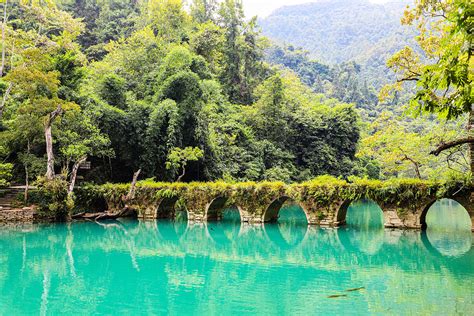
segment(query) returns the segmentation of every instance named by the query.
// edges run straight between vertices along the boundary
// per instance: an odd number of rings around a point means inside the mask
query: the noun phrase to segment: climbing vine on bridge
[[[149,180],[138,182],[133,205],[141,206],[157,205],[160,200],[168,198],[175,198],[188,208],[204,212],[206,207],[217,198],[227,198],[227,205],[237,205],[251,212],[261,214],[275,200],[283,197],[291,199],[298,203],[313,206],[314,211],[327,210],[338,206],[345,201],[352,201],[362,199],[372,199],[380,205],[395,205],[412,208],[436,199],[453,196],[472,190],[466,183],[458,182],[437,182],[414,179],[396,179],[385,181],[361,179],[352,179],[348,181],[328,176],[322,176],[306,182],[287,185],[282,182],[244,182],[240,183],[212,182],[175,183],[155,182]],[[106,184],[98,186],[86,186],[77,191],[78,198],[86,205],[88,199],[92,200],[101,197],[106,200],[109,208],[119,208],[123,206],[123,198],[130,188],[130,184]]]

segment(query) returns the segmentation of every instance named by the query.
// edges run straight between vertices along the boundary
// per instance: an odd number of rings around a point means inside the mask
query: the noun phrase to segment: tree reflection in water
[[[180,221],[160,220],[153,222],[121,221],[46,225],[34,225],[28,228],[0,228],[0,287],[1,293],[0,314],[46,313],[127,314],[145,312],[153,314],[231,314],[236,311],[246,311],[250,314],[310,314],[329,311],[351,310],[356,314],[396,311],[400,314],[453,314],[455,310],[462,314],[469,314],[474,303],[472,293],[474,249],[469,249],[473,234],[438,234],[433,230],[426,231],[373,229],[371,224],[360,227],[324,228],[309,226],[304,222],[304,213],[296,208],[283,209],[278,223],[259,225],[240,224],[232,215],[229,223],[227,215],[219,222],[194,224]],[[348,298],[334,300],[328,299],[328,295],[346,293]],[[350,288],[364,287],[363,291],[345,292]]]

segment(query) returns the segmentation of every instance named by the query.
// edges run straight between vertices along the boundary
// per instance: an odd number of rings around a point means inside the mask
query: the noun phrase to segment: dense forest
[[[445,123],[431,116],[420,118],[398,117],[414,89],[398,90],[394,98],[379,98],[378,87],[357,75],[360,70],[358,63],[350,62],[328,65],[314,60],[306,52],[291,46],[278,46],[262,35],[256,18],[245,18],[240,0],[194,0],[186,8],[180,0],[60,0],[54,1],[3,1],[1,82],[1,171],[4,182],[29,183],[44,175],[49,180],[60,174],[73,189],[77,174],[85,182],[128,181],[136,170],[141,169],[141,177],[165,181],[225,180],[230,181],[264,180],[301,181],[325,174],[346,178],[353,176],[373,178],[408,177],[430,178],[464,176],[469,168],[466,148],[453,147],[439,157],[428,154],[436,146],[466,133],[464,110],[457,113],[456,120]],[[392,59],[392,68],[396,70],[397,61]]]

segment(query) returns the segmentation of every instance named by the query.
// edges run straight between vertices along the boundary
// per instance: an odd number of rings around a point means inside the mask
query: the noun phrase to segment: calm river
[[[336,229],[324,229],[305,225],[301,210],[290,206],[282,210],[279,222],[260,226],[241,225],[235,218],[236,212],[226,212],[223,222],[196,225],[171,221],[148,222],[131,221],[95,223],[89,222],[65,224],[0,227],[0,315],[41,314],[121,314],[140,315],[144,314],[203,315],[252,314],[271,315],[294,314],[303,315],[326,314],[434,314],[443,315],[474,313],[474,258],[473,235],[461,207],[449,202],[437,203],[427,215],[429,228],[426,232],[414,231],[386,230],[381,227],[381,213],[377,206],[366,201],[352,206],[348,213],[348,226]]]

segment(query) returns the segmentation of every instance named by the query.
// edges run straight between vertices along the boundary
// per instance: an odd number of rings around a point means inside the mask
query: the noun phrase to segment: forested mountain
[[[412,42],[414,32],[409,28],[400,24],[400,19],[407,4],[408,0],[378,4],[371,3],[367,0],[322,0],[314,3],[282,7],[266,18],[259,20],[264,35],[281,45],[288,44],[308,50],[312,58],[326,64],[337,64],[354,61],[362,66],[362,76],[368,84],[378,88],[390,79],[389,72],[385,65],[388,58],[407,44]]]
[[[322,0],[307,4],[282,7],[266,18],[259,21],[264,33],[273,43],[266,51],[266,59],[271,63],[295,72],[304,83],[314,91],[339,100],[355,104],[364,121],[371,123],[366,125],[363,132],[364,136],[359,148],[358,155],[362,163],[369,157],[367,168],[370,169],[374,158],[382,169],[381,173],[386,175],[425,176],[436,177],[447,173],[461,174],[466,171],[465,147],[451,152],[442,160],[429,154],[438,144],[465,133],[461,127],[465,122],[465,118],[450,123],[431,117],[413,119],[413,107],[407,107],[416,90],[416,81],[405,82],[403,93],[400,88],[390,99],[379,100],[378,95],[385,84],[396,82],[395,72],[387,66],[391,57],[407,45],[413,47],[414,51],[420,51],[420,46],[415,40],[416,31],[414,25],[402,25],[401,18],[408,4],[414,1],[404,0],[382,4],[371,3],[366,0]],[[406,58],[410,60],[410,56],[400,55],[400,59]],[[419,114],[419,108],[414,111]]]
[[[346,102],[355,104],[363,115],[364,119],[371,120],[375,119],[383,110],[392,109],[398,100],[379,105],[378,92],[374,87],[370,86],[362,75],[362,69],[360,65],[354,62],[346,62],[334,65],[330,65],[324,64],[312,59],[308,51],[297,49],[291,45],[284,47],[274,45],[266,50],[266,59],[271,63],[293,71],[299,76],[300,80],[315,92]]]

